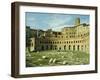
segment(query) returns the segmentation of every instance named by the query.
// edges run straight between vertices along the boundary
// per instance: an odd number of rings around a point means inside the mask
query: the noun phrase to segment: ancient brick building
[[[80,23],[80,18],[77,18],[75,22],[75,25],[70,27],[66,27],[68,26],[62,28],[60,32],[58,31],[52,31],[52,29],[49,29],[45,31],[41,30],[35,30],[34,28],[33,33],[35,32],[36,35],[35,36],[31,38],[31,43],[30,50],[32,51],[36,51],[51,50],[58,50],[60,51],[65,50],[65,51],[69,50],[76,51],[89,52],[89,24],[85,23]]]

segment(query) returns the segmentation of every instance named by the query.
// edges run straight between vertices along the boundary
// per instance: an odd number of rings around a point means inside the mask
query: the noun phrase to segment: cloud
[[[52,17],[47,23],[49,26],[49,28],[53,28],[54,30],[54,28],[59,29],[65,26],[66,24],[66,28],[68,26],[71,26],[73,22],[73,17],[71,17],[67,15],[68,16],[64,15],[66,16],[61,16],[53,15]]]
[[[61,18],[60,18],[55,15],[53,15],[50,20],[49,20],[47,24],[51,27],[55,27],[59,25],[64,24],[66,21]]]
[[[68,27],[73,27],[75,25],[61,25],[63,26],[53,27],[52,30],[55,31],[61,31],[63,29],[61,28]]]
[[[58,14],[54,13],[56,14],[46,13],[27,13],[26,16],[26,25],[32,27],[30,28],[38,29],[47,30],[48,29],[52,29],[56,31],[58,30],[58,31],[62,29],[60,28],[67,27],[71,27],[75,24],[75,20],[78,16],[79,18],[80,16],[81,22],[90,22],[88,21],[89,17],[89,16],[84,15],[86,16],[82,15],[70,14]]]

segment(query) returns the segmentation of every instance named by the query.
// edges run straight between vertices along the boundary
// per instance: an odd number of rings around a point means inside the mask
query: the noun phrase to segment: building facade
[[[34,38],[33,36],[31,39],[31,43],[30,50],[32,51],[36,51],[51,50],[57,50],[61,51],[63,50],[68,51],[66,50],[77,51],[87,52],[88,53],[89,51],[89,24],[83,23],[81,25],[80,20],[80,18],[77,18],[75,21],[75,25],[70,27],[66,27],[62,28],[60,32],[56,31],[52,31],[52,29],[49,29],[46,31],[41,30],[33,30],[33,34],[34,32],[35,31],[36,34]]]

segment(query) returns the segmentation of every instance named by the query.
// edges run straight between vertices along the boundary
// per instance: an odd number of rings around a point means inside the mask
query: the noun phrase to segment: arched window
[[[80,42],[79,40],[78,43]]]

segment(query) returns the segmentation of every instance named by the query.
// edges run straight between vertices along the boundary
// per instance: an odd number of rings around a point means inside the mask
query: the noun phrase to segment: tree
[[[32,33],[29,26],[26,26],[26,47],[30,53],[30,48],[31,42],[30,38],[32,37]]]

